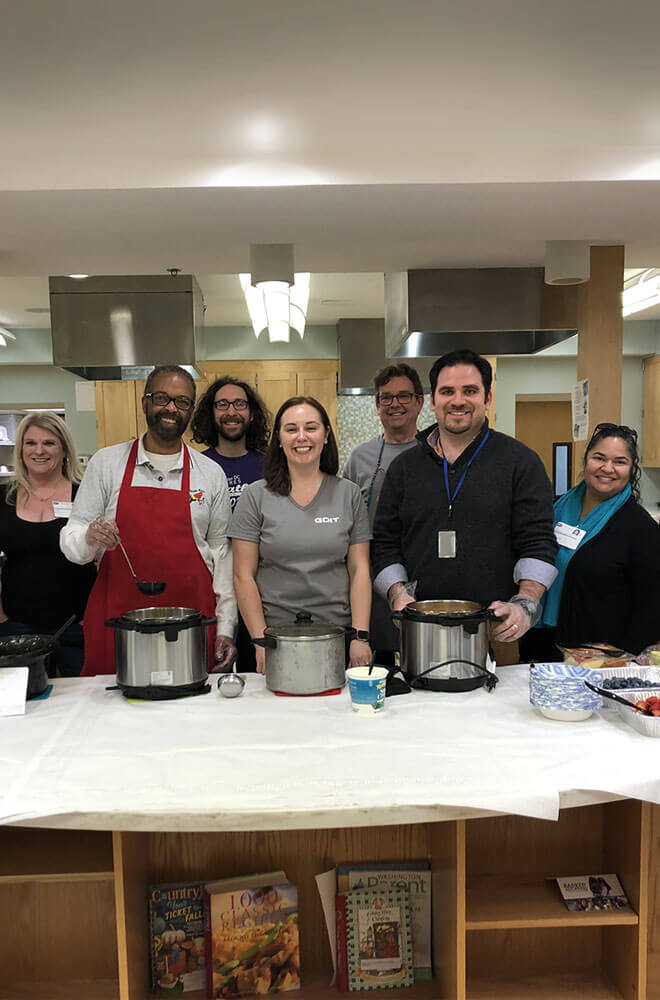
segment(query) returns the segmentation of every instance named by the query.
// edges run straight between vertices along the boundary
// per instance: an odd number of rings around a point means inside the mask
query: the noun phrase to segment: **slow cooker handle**
[[[251,640],[254,645],[257,646],[268,649],[276,649],[278,645],[277,639],[273,636],[265,636],[261,637],[256,637]]]

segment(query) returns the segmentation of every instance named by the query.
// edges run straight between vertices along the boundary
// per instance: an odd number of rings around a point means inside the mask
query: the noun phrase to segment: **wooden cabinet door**
[[[643,401],[642,450],[642,465],[655,468],[660,467],[660,355],[655,355],[644,362]]]
[[[258,364],[256,387],[259,394],[270,412],[274,417],[282,403],[287,399],[298,394],[296,374],[297,361],[266,361]]]
[[[299,395],[311,396],[318,400],[326,409],[336,434],[337,412],[337,381],[338,369],[336,360],[329,361],[305,362],[297,362],[297,391]]]
[[[96,397],[97,429],[97,439],[99,448],[123,442],[137,436],[137,421],[135,383],[131,381],[115,381],[97,381],[95,389]]]
[[[223,376],[229,375],[256,387],[258,369],[262,362],[254,361],[224,361],[215,359],[204,362],[200,367],[203,372],[208,384]],[[198,398],[201,393],[198,388]]]

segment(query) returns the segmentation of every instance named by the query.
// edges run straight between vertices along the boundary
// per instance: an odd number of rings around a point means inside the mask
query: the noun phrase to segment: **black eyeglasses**
[[[240,411],[248,408],[249,404],[247,400],[243,399],[229,400],[222,398],[213,402],[213,405],[216,410],[225,411],[231,406],[236,410]]]
[[[151,392],[145,394],[145,398],[150,398],[153,404],[163,407],[167,406],[170,402],[174,402],[177,409],[183,411],[189,411],[194,405],[194,401],[185,395],[180,395],[173,397],[164,392]]]
[[[377,402],[384,406],[390,406],[395,400],[404,405],[409,404],[416,395],[414,392],[407,391],[396,393],[389,393],[389,392],[377,394]]]
[[[609,422],[602,422],[595,426],[592,436],[592,438],[601,433],[608,434],[630,440],[637,441],[638,435],[636,430],[625,425],[620,425]]]

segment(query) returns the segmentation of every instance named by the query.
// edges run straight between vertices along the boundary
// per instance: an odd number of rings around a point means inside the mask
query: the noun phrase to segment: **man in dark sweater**
[[[518,639],[537,621],[539,600],[556,575],[551,485],[538,455],[518,441],[489,428],[486,413],[491,400],[492,368],[486,359],[467,349],[449,353],[437,360],[430,371],[431,405],[438,423],[417,435],[422,445],[397,457],[388,470],[377,510],[372,548],[375,588],[398,611],[415,599],[462,599],[489,605],[501,620],[492,630],[493,639],[512,642]],[[409,581],[416,581],[415,598],[411,597]]]

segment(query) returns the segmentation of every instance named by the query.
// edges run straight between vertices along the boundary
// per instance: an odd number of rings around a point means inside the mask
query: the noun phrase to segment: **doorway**
[[[549,479],[553,481],[553,443],[572,441],[572,413],[571,400],[568,394],[557,395],[516,396],[515,438],[538,453],[543,463]],[[574,481],[574,468],[570,469],[569,487]]]

